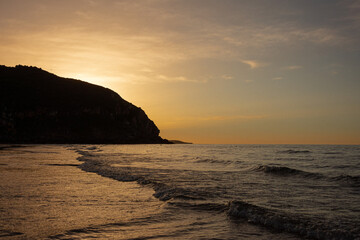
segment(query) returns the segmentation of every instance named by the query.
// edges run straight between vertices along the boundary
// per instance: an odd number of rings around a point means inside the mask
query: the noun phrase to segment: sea
[[[9,239],[197,239],[345,239],[360,239],[360,145],[208,145],[194,144],[150,145],[24,145],[0,146],[0,238]]]

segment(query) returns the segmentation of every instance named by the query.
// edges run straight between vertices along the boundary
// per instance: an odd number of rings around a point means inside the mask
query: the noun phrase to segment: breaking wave
[[[105,177],[111,178],[116,180],[125,182],[130,181],[135,181],[142,185],[148,185],[152,187],[155,191],[154,196],[162,201],[167,201],[171,199],[179,199],[198,200],[202,200],[206,199],[201,195],[207,195],[200,192],[195,192],[158,182],[145,176],[139,175],[133,172],[131,168],[118,168],[114,167],[104,164],[99,161],[88,160],[86,157],[79,157],[78,160],[85,162],[78,167],[85,171],[89,172],[93,172]]]
[[[278,213],[265,208],[261,207],[241,201],[231,201],[228,205],[228,214],[233,217],[240,218],[244,219],[251,223],[259,225],[279,231],[284,231],[302,236],[313,239],[356,239],[360,236],[355,232],[350,231],[342,229],[337,229],[330,226],[325,226],[314,223],[310,220],[303,217],[297,217],[285,214]]]

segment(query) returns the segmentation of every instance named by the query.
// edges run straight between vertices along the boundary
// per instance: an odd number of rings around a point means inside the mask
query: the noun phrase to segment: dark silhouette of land
[[[77,80],[59,77],[40,68],[24,66],[8,67],[0,65],[0,143],[7,143],[170,143],[159,136],[159,130],[154,123],[147,116],[143,110],[126,101],[113,91],[103,87]]]
[[[186,142],[179,140],[170,140],[168,141],[174,144],[191,144],[193,143],[187,142]]]

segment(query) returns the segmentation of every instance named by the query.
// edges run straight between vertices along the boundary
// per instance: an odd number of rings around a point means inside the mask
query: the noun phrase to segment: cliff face
[[[124,100],[112,90],[78,80],[62,78],[38,68],[34,67],[20,66],[12,67],[0,66],[0,142],[5,143],[168,143],[159,136],[159,130],[153,122],[147,116],[143,110]]]

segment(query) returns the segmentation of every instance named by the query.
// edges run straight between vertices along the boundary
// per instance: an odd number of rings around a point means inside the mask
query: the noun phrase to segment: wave
[[[154,197],[155,197],[162,201],[167,201],[172,199],[193,200],[205,200],[205,198],[200,196],[201,194],[197,193],[184,189],[176,187],[172,187],[168,185],[161,183],[151,182],[150,184],[152,185],[154,190],[155,190]],[[142,184],[142,181],[137,181],[141,184]]]
[[[23,145],[19,145],[13,144],[15,145],[1,145],[0,147],[0,151],[3,150],[11,149],[16,148],[22,148],[27,146]]]
[[[314,179],[322,179],[328,181],[333,181],[337,182],[341,184],[345,184],[351,187],[360,187],[360,176],[355,176],[347,175],[345,174],[333,177],[322,175],[324,174],[308,172],[283,166],[260,165],[250,170],[258,172],[263,172],[267,174],[272,174],[278,176],[285,177],[294,176],[307,178]]]
[[[99,159],[99,155],[92,154],[86,151],[77,151],[84,156],[77,159],[84,162],[78,168],[88,172],[93,172],[105,177],[111,178],[120,181],[135,181],[142,185],[151,186],[155,191],[154,196],[160,200],[180,208],[186,208],[198,211],[226,212],[229,216],[244,219],[250,223],[263,226],[267,228],[299,235],[307,238],[318,239],[360,239],[360,234],[358,229],[350,230],[336,226],[331,226],[337,223],[329,223],[318,221],[315,219],[309,219],[301,215],[299,216],[269,209],[242,201],[232,201],[227,204],[210,203],[209,193],[198,191],[193,191],[174,186],[167,182],[163,183],[156,181],[156,176],[151,172],[147,172],[146,169],[139,169],[128,167],[114,167]],[[336,177],[327,177],[319,173],[311,173],[304,171],[283,166],[277,166],[261,165],[251,170],[282,176],[294,176],[330,179],[334,181],[349,182],[359,183],[360,176],[355,176],[343,175]],[[169,201],[173,199],[177,199],[180,201]]]
[[[325,152],[322,154],[329,155],[340,155],[344,153],[340,152]]]
[[[188,209],[199,211],[205,211],[220,212],[224,212],[229,210],[227,209],[229,209],[227,204],[215,203],[203,203],[185,202],[170,202],[167,204],[172,205],[173,205],[177,207]]]
[[[225,160],[211,159],[206,158],[204,159],[200,159],[195,161],[195,163],[202,163],[219,164],[226,165],[235,164],[233,163],[238,164],[243,162],[238,160],[236,161],[229,160]]]
[[[345,175],[335,176],[337,177],[332,177],[333,180],[348,184],[349,185],[355,187],[360,187],[360,175],[356,176],[354,176],[343,174]]]
[[[162,201],[167,201],[173,199],[201,200],[205,200],[205,193],[195,192],[177,187],[158,182],[140,174],[135,173],[132,168],[128,167],[117,168],[103,163],[95,160],[91,160],[87,157],[84,156],[77,159],[85,162],[78,167],[81,169],[88,172],[93,172],[105,177],[111,178],[116,180],[125,182],[130,181],[135,181],[142,185],[147,185],[152,187],[155,191],[154,196]]]
[[[68,166],[77,167],[80,165],[78,164],[59,164],[55,163],[53,164],[42,164],[40,165],[51,166]]]
[[[88,150],[98,150],[98,147],[94,146],[90,146],[90,147],[85,148]]]
[[[312,173],[300,170],[287,167],[283,166],[275,166],[263,165],[259,165],[259,166],[252,169],[254,171],[265,172],[263,173],[273,174],[281,176],[289,176],[297,175],[310,178],[319,178],[323,177],[323,175],[319,173]]]
[[[107,223],[96,225],[87,226],[76,228],[71,229],[59,234],[53,235],[48,236],[48,239],[82,239],[110,239],[110,236],[115,237],[115,239],[125,239],[125,237],[122,233],[119,236],[119,232],[124,233],[125,229],[123,228],[134,228],[134,230],[139,228],[143,228],[153,223],[157,223],[163,221],[163,215],[159,214],[155,214],[150,217],[135,218],[130,221],[114,222]],[[138,238],[126,238],[127,239],[149,239],[145,237],[140,237]],[[164,215],[168,218],[169,216]]]
[[[11,237],[15,236],[24,235],[24,233],[18,232],[13,232],[9,230],[6,230],[0,229],[0,238],[5,237]]]
[[[354,232],[348,231],[344,229],[336,229],[336,227],[319,225],[310,220],[303,217],[297,217],[277,212],[242,201],[232,201],[228,203],[228,210],[227,212],[229,216],[244,219],[250,223],[263,226],[278,231],[283,231],[301,236],[308,238],[315,239],[358,239],[360,236],[360,232]]]
[[[287,149],[289,150],[279,151],[277,153],[295,154],[307,154],[312,152],[308,150],[297,150]]]
[[[258,225],[277,231],[285,232],[311,239],[338,239],[351,240],[360,238],[360,233],[357,228],[355,230],[340,228],[334,223],[324,222],[314,219],[310,219],[304,216],[300,216],[272,210],[239,200],[229,201],[227,204],[205,202],[207,203],[185,202],[168,202],[168,204],[181,208],[189,209],[197,211],[209,211],[219,213],[225,212],[230,218],[244,219],[251,224]]]

